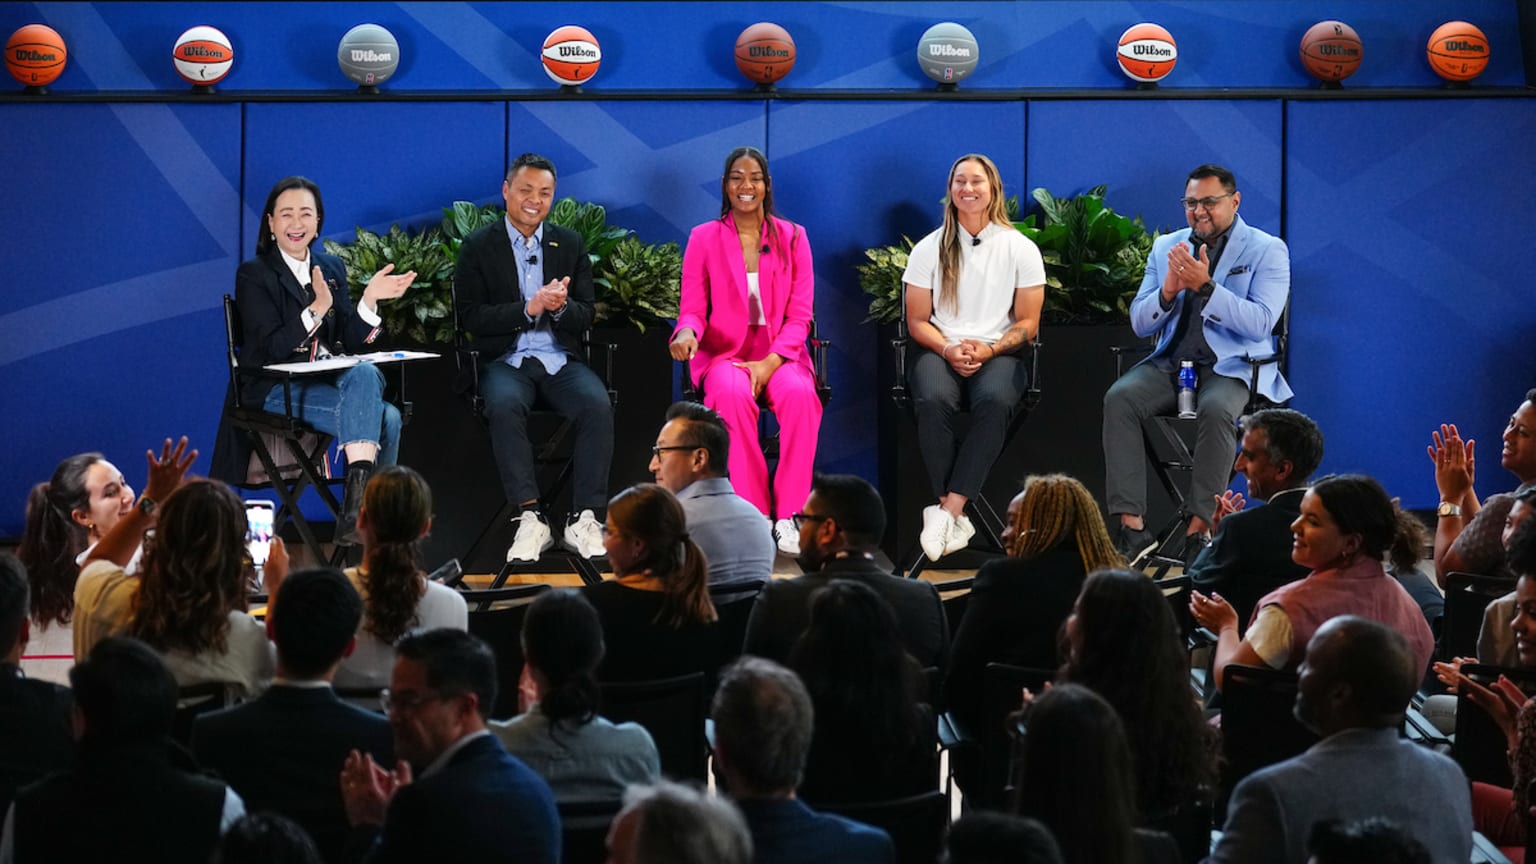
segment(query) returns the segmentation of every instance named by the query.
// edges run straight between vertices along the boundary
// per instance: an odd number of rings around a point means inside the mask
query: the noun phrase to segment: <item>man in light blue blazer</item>
[[[1190,172],[1182,201],[1189,227],[1156,239],[1139,291],[1130,308],[1131,325],[1139,337],[1158,337],[1154,351],[1112,385],[1104,397],[1103,445],[1105,450],[1107,507],[1117,548],[1130,559],[1155,540],[1145,528],[1146,470],[1141,424],[1146,417],[1175,413],[1180,361],[1193,360],[1197,375],[1197,434],[1190,490],[1185,506],[1190,518],[1186,560],[1202,545],[1215,499],[1225,487],[1235,450],[1235,422],[1248,400],[1249,357],[1265,357],[1275,353],[1273,330],[1287,304],[1290,281],[1289,253],[1283,241],[1248,225],[1238,215],[1241,198],[1231,171],[1208,163]],[[1258,393],[1276,403],[1289,399],[1293,393],[1274,364],[1260,368]]]

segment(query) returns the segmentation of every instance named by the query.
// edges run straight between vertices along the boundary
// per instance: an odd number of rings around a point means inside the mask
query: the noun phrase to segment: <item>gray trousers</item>
[[[1111,514],[1145,515],[1147,503],[1147,460],[1141,421],[1152,416],[1176,414],[1177,404],[1176,372],[1165,372],[1144,362],[1120,377],[1105,394],[1102,436],[1106,468],[1106,510]],[[1214,497],[1226,489],[1236,453],[1236,422],[1249,398],[1246,383],[1216,373],[1207,367],[1199,369],[1194,465],[1184,511],[1208,520],[1214,506]]]

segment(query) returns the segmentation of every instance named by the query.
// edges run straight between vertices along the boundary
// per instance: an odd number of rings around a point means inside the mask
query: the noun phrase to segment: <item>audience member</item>
[[[367,754],[353,750],[341,770],[341,785],[347,816],[354,829],[351,845],[354,852],[371,847],[367,860],[373,864],[436,860],[446,856],[462,861],[557,864],[560,856],[560,822],[549,786],[521,761],[507,754],[485,725],[497,691],[496,660],[488,645],[464,631],[445,628],[409,634],[396,645],[396,661],[387,700],[397,762],[394,771],[386,771]]]
[[[1311,570],[1307,577],[1271,592],[1260,600],[1246,634],[1239,636],[1236,610],[1219,595],[1191,594],[1190,609],[1196,621],[1219,634],[1214,663],[1215,685],[1221,688],[1226,665],[1233,662],[1285,670],[1296,668],[1314,631],[1326,620],[1340,614],[1356,614],[1380,622],[1407,636],[1421,674],[1428,669],[1433,650],[1433,637],[1418,606],[1399,582],[1386,575],[1383,562],[1394,546],[1405,546],[1404,555],[1412,554],[1413,531],[1406,523],[1414,517],[1402,512],[1374,479],[1360,475],[1333,475],[1318,482],[1302,497],[1301,514],[1293,524],[1293,560]]]
[[[78,743],[75,766],[51,775],[19,792],[7,816],[0,845],[0,861],[149,861],[192,864],[205,863],[218,846],[220,835],[246,812],[239,795],[219,781],[200,775],[184,750],[169,741],[176,706],[177,684],[155,650],[133,639],[109,637],[99,641],[69,673],[75,700],[74,720]]]
[[[756,506],[736,493],[725,471],[732,443],[726,424],[714,410],[693,402],[677,402],[667,411],[666,422],[657,437],[649,467],[657,483],[676,495],[685,513],[688,533],[709,561],[708,581],[712,584],[749,579],[770,579],[776,555],[772,528]]]
[[[1179,862],[1179,850],[1171,836],[1159,831],[1138,829],[1131,756],[1121,718],[1107,701],[1087,687],[1069,683],[1050,688],[1028,701],[1022,715],[1029,728],[1023,737],[1016,790],[1018,814],[1040,820],[1054,835],[1066,864],[1115,864],[1119,862]]]
[[[854,580],[834,580],[812,594],[808,624],[790,653],[788,666],[799,675],[812,699],[815,721],[812,741],[797,796],[814,804],[869,802],[902,798],[937,789],[938,777],[934,715],[927,703],[923,670],[904,649],[891,607],[871,588]]]
[[[822,413],[813,365],[806,346],[814,312],[815,276],[806,229],[774,213],[773,186],[766,155],[755,147],[737,147],[727,155],[722,175],[720,216],[691,229],[684,254],[677,321],[669,349],[674,360],[689,361],[691,382],[703,392],[705,404],[719,411],[738,446],[730,453],[729,472],[747,500],[774,522],[779,551],[798,556],[797,533],[788,516],[809,492]],[[779,454],[770,495],[767,465],[758,438],[759,402],[774,411],[780,434]]]
[[[338,666],[353,648],[363,603],[339,570],[319,569],[296,572],[283,582],[279,599],[268,612],[267,627],[277,651],[277,670],[270,689],[253,702],[198,717],[192,729],[191,748],[200,765],[216,772],[240,794],[251,810],[279,812],[302,825],[328,861],[340,862],[349,830],[335,771],[352,749],[362,749],[384,765],[393,762],[390,726],[383,716],[344,703],[330,687]]]
[[[1322,820],[1313,825],[1308,842],[1309,864],[1431,864],[1432,860],[1427,849],[1399,826],[1389,820],[1378,818],[1368,818],[1348,823],[1337,820]]]
[[[973,811],[964,815],[950,826],[945,843],[945,853],[939,864],[1063,864],[1061,853],[1049,830],[1038,821],[1009,814],[984,811]]]
[[[1324,444],[1320,430],[1308,416],[1290,409],[1276,408],[1257,411],[1241,420],[1242,438],[1234,469],[1246,477],[1247,496],[1229,491],[1217,497],[1211,520],[1212,539],[1187,570],[1195,589],[1207,594],[1218,593],[1227,598],[1238,614],[1240,632],[1245,628],[1259,599],[1275,589],[1305,577],[1309,569],[1293,561],[1291,524],[1300,516],[1300,505],[1310,478],[1323,458]],[[1265,506],[1245,509],[1246,503],[1253,500],[1265,501]]]
[[[972,730],[980,719],[984,668],[992,662],[1047,669],[1057,666],[1060,628],[1073,607],[1087,572],[1125,564],[1109,539],[1098,505],[1081,482],[1060,474],[1028,477],[1021,492],[1010,501],[1002,538],[1010,557],[988,561],[977,571],[972,592],[954,637],[953,652],[945,682],[946,704],[952,713]]]
[[[614,724],[600,715],[600,690],[595,675],[605,651],[599,614],[579,592],[561,589],[542,593],[528,608],[522,629],[523,665],[519,696],[520,715],[504,723],[493,721],[490,726],[508,752],[524,762],[547,782],[557,801],[583,801],[619,798],[629,784],[654,783],[660,776],[659,754],[648,731],[635,723]]]
[[[742,814],[727,798],[711,796],[693,787],[659,780],[652,785],[630,786],[624,797],[624,808],[613,821],[607,840],[610,864],[753,864],[752,839]]]
[[[7,809],[17,790],[53,771],[67,767],[74,760],[71,718],[72,698],[67,688],[48,682],[29,680],[20,669],[20,659],[28,643],[30,629],[28,572],[18,559],[8,554],[0,554],[0,813]]]
[[[276,813],[256,813],[246,815],[234,823],[224,835],[211,864],[321,864],[322,858],[314,842],[299,824]]]
[[[467,606],[462,596],[453,589],[427,579],[421,567],[420,543],[432,526],[432,493],[422,475],[403,465],[380,469],[367,484],[357,522],[363,549],[363,565],[345,572],[362,598],[364,613],[358,632],[356,650],[342,660],[334,681],[342,688],[381,688],[388,684],[394,661],[394,643],[410,629],[467,628]]]
[[[1510,624],[1514,614],[1515,599],[1512,591],[1489,604],[1485,611],[1478,638],[1477,655],[1479,662],[1501,666],[1519,665]],[[1513,572],[1508,560],[1518,530],[1536,510],[1536,486],[1531,486],[1514,495],[1500,538],[1501,546],[1505,551],[1505,567]]]
[[[669,678],[700,671],[713,675],[720,652],[716,612],[707,589],[707,561],[686,530],[684,512],[674,495],[657,484],[640,484],[624,490],[610,501],[603,541],[616,579],[580,589],[599,613],[607,651],[597,673],[601,681],[631,681]]]
[[[772,581],[756,599],[747,625],[744,652],[783,663],[808,622],[811,594],[836,579],[856,580],[871,588],[891,605],[907,652],[923,667],[946,668],[949,654],[949,629],[938,593],[929,582],[894,577],[875,561],[885,528],[885,508],[879,493],[867,481],[852,475],[817,475],[801,512],[794,515],[800,531],[801,564],[806,573],[798,578]]]
[[[1014,228],[1007,215],[1004,187],[995,164],[983,154],[965,154],[949,170],[942,226],[921,239],[912,249],[902,280],[905,286],[904,313],[912,344],[907,373],[915,410],[920,448],[937,503],[924,508],[920,544],[933,561],[966,547],[976,531],[963,509],[978,494],[1005,442],[1006,432],[1029,384],[1029,363],[1017,355],[1038,336],[1046,278],[1043,260],[1035,244]],[[963,402],[970,407],[970,427],[965,439],[957,439],[953,419]]]
[[[1480,504],[1473,488],[1475,439],[1463,440],[1455,424],[1442,424],[1439,432],[1432,432],[1432,445],[1427,448],[1435,470],[1434,477],[1440,495],[1434,548],[1435,576],[1443,589],[1448,573],[1458,571],[1514,578],[1504,565],[1502,550],[1497,539],[1513,502],[1512,495],[1493,495]],[[1536,389],[1531,389],[1511,416],[1502,436],[1501,466],[1515,475],[1519,483],[1515,494],[1536,486]]]
[[[1384,563],[1386,572],[1396,580],[1414,601],[1432,630],[1437,620],[1443,616],[1445,603],[1443,594],[1430,577],[1420,569],[1421,550],[1428,548],[1431,542],[1430,531],[1417,519],[1406,513],[1404,518],[1400,519],[1399,526],[1405,536],[1401,542],[1396,542],[1389,548],[1387,557]],[[1400,502],[1393,498],[1393,505],[1400,509]]]
[[[1404,827],[1441,863],[1471,860],[1473,821],[1467,779],[1458,765],[1445,756],[1399,737],[1404,712],[1417,687],[1422,670],[1409,641],[1386,625],[1355,615],[1343,615],[1320,625],[1306,647],[1295,705],[1296,718],[1323,739],[1302,754],[1249,775],[1238,784],[1231,797],[1224,831],[1208,859],[1214,864],[1302,863],[1307,859],[1305,844],[1315,822],[1325,819],[1387,818]]]
[[[511,162],[502,185],[506,217],[465,237],[453,274],[459,318],[468,346],[479,351],[478,381],[489,421],[496,465],[507,501],[520,507],[514,541],[507,553],[507,561],[533,561],[553,544],[549,520],[540,508],[533,447],[528,435],[528,413],[536,400],[547,404],[574,424],[571,516],[562,535],[565,544],[583,558],[602,555],[602,512],[613,448],[613,412],[606,386],[587,365],[580,340],[594,318],[594,291],[590,258],[581,233],[545,221],[555,196],[556,168],[547,158],[526,152]]]
[[[1101,570],[1089,575],[1065,628],[1065,660],[1056,681],[1086,685],[1107,700],[1122,719],[1133,759],[1137,809],[1154,825],[1165,815],[1204,798],[1215,778],[1216,734],[1204,720],[1189,690],[1187,653],[1167,599],[1155,583],[1139,571]]]
[[[751,833],[756,864],[860,864],[894,861],[894,848],[886,832],[836,815],[816,812],[795,797],[813,734],[813,708],[808,692],[795,674],[771,661],[749,656],[740,659],[725,671],[713,701],[715,766],[722,785],[741,809]]]

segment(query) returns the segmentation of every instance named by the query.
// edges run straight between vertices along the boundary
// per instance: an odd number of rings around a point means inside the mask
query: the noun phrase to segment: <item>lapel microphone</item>
[[[769,245],[766,243],[764,243],[760,251],[763,255],[769,253],[770,249]]]
[[[979,246],[983,240],[979,236],[972,237],[971,245],[974,247]]]
[[[533,253],[528,257],[527,262],[530,267],[539,263],[539,258],[537,253]]]

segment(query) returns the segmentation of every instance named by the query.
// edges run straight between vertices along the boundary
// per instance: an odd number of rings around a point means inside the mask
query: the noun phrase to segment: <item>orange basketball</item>
[[[1436,73],[1448,81],[1459,82],[1469,81],[1484,71],[1489,61],[1490,51],[1487,38],[1481,29],[1472,24],[1462,21],[1451,21],[1442,25],[1434,31],[1427,44],[1427,57],[1429,64]]]
[[[1117,59],[1122,70],[1127,76],[1139,82],[1150,83],[1159,81],[1171,72],[1177,62],[1177,47],[1171,34],[1164,28],[1156,24],[1143,22],[1132,26],[1121,35],[1117,48]]]
[[[735,45],[735,61],[738,68],[747,78],[760,84],[772,84],[783,78],[793,68],[796,57],[795,43],[788,32],[782,27],[770,22],[759,22],[748,27],[739,35]]]
[[[14,78],[27,86],[42,86],[52,83],[60,77],[66,63],[67,53],[64,41],[58,32],[43,24],[30,24],[20,28],[12,34],[7,43],[5,57],[7,69]]]
[[[596,38],[585,28],[574,25],[565,25],[551,32],[545,39],[542,49],[542,64],[547,75],[554,81],[563,85],[577,86],[590,79],[600,66],[601,50]]]
[[[1354,29],[1341,21],[1326,20],[1317,23],[1306,31],[1300,43],[1301,63],[1308,73],[1325,82],[1337,82],[1357,72],[1363,57],[1362,41]]]

